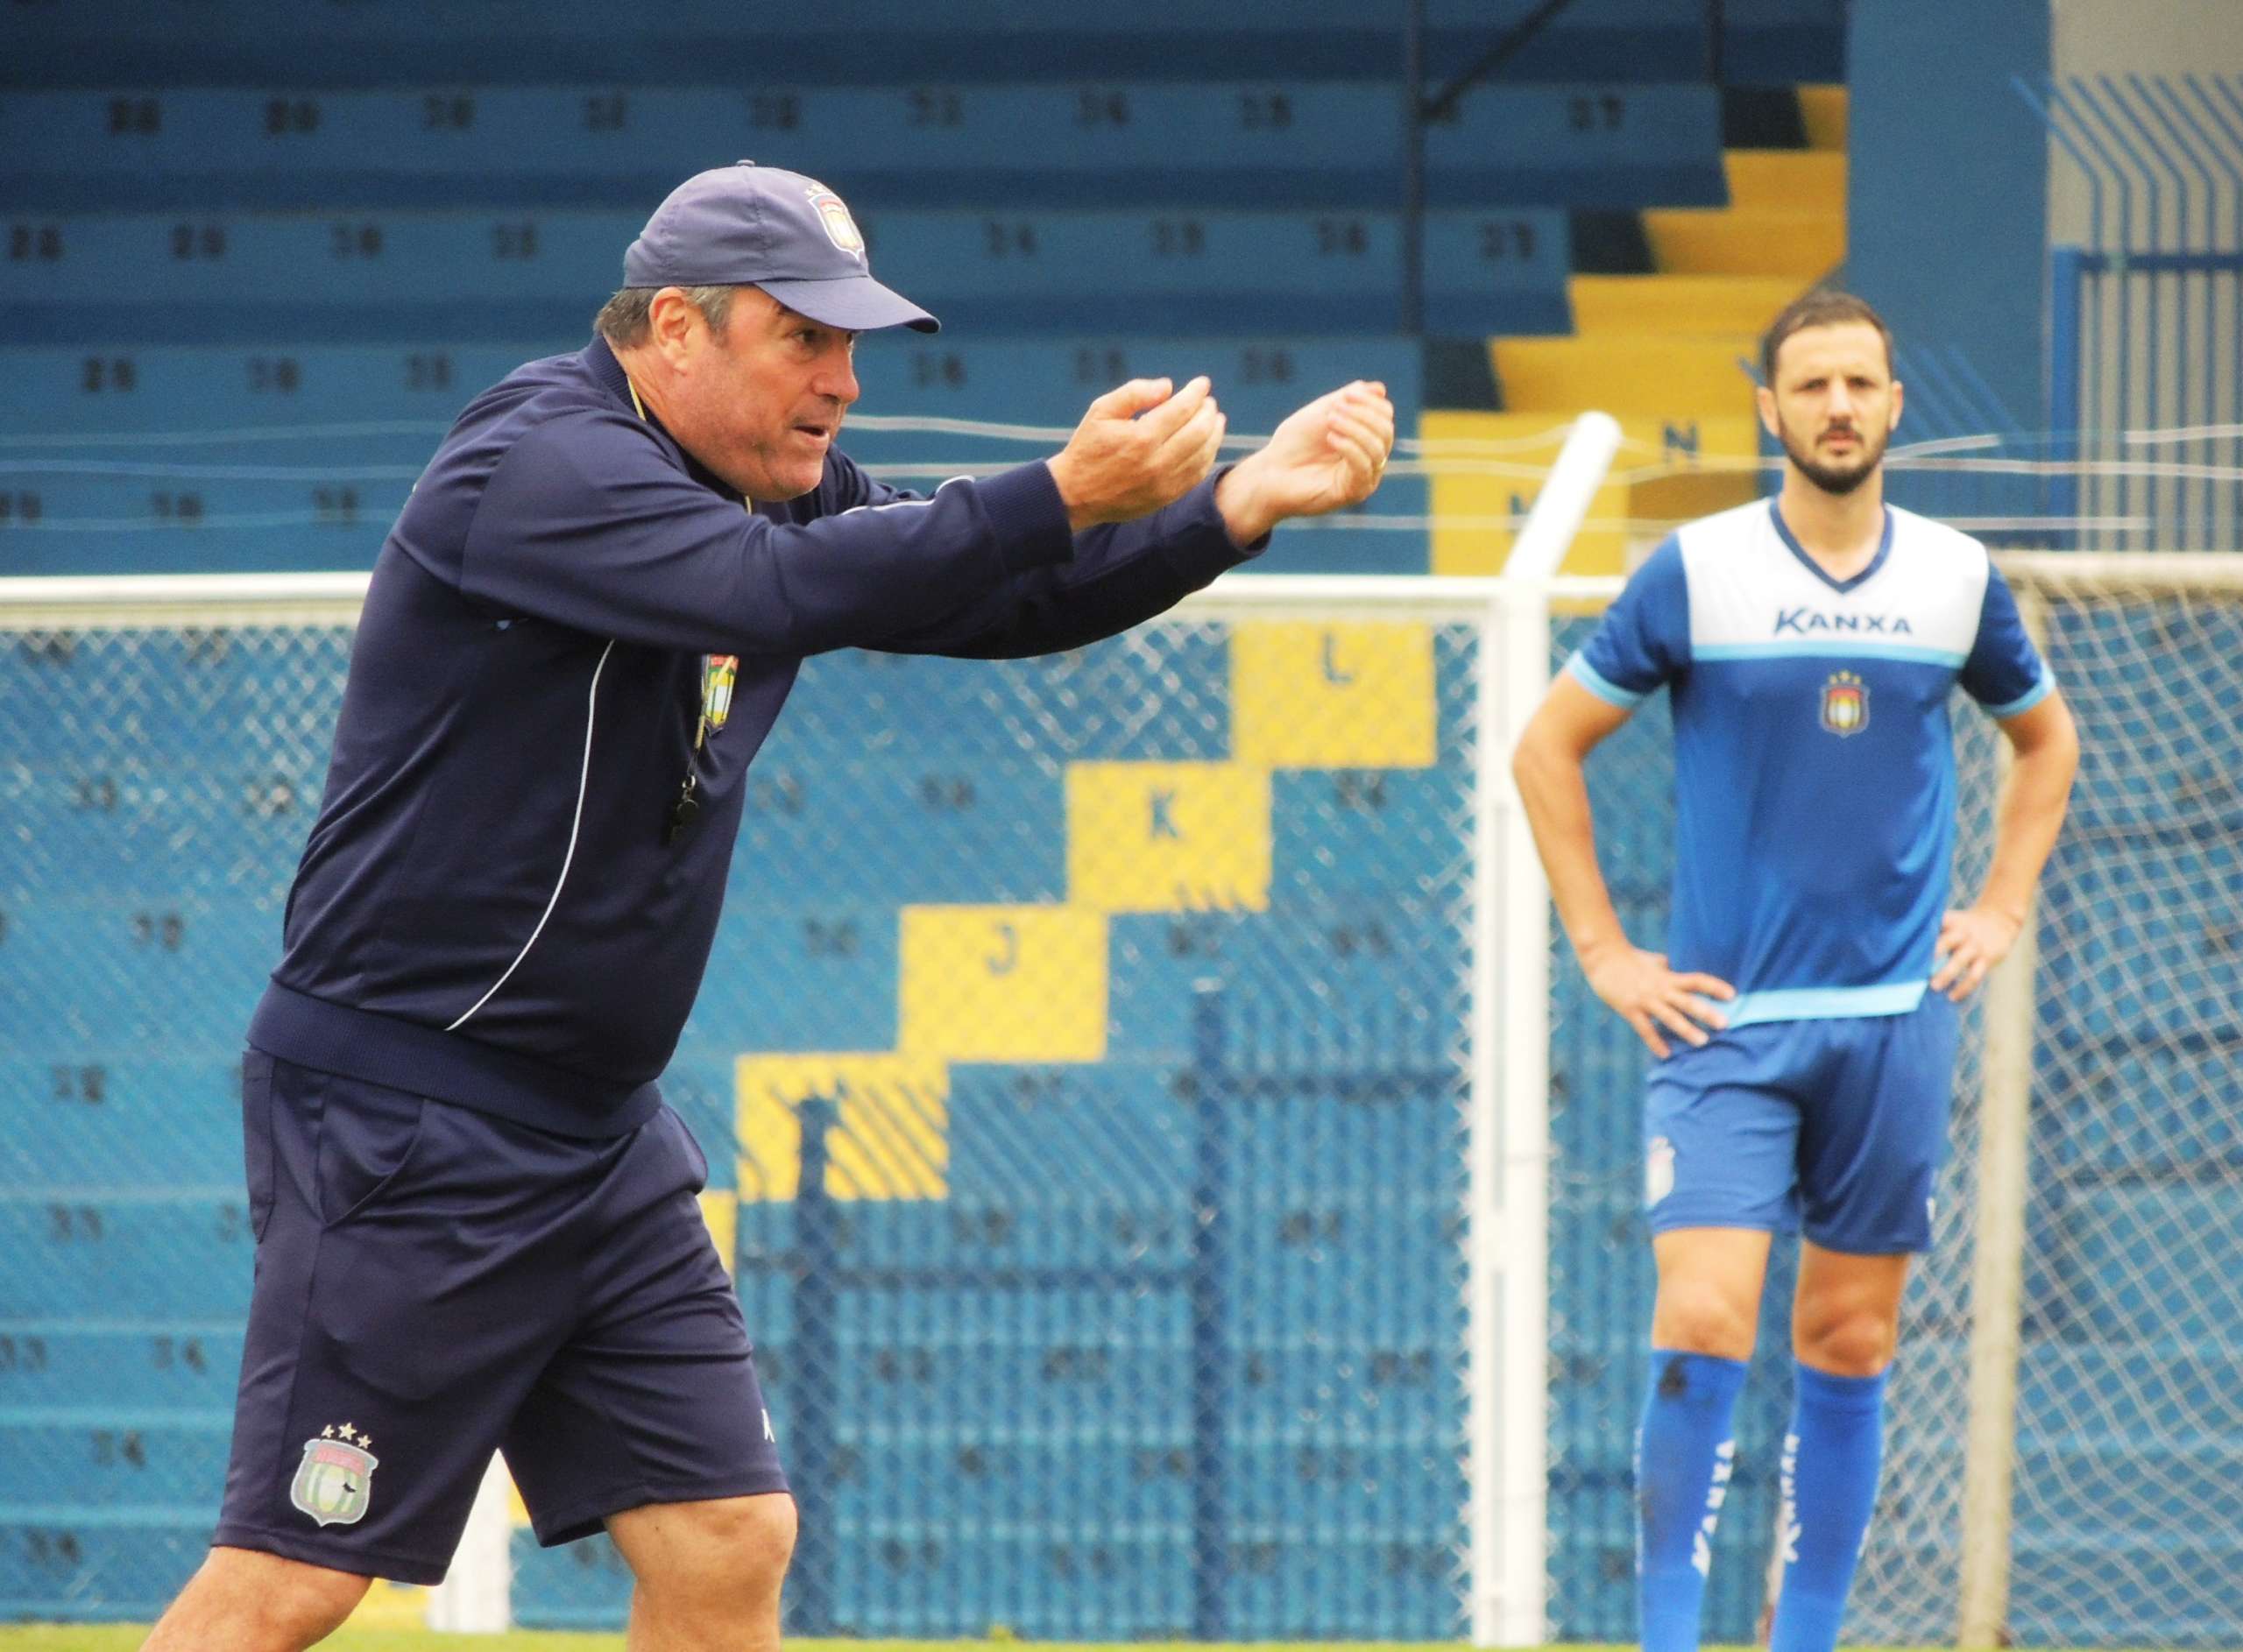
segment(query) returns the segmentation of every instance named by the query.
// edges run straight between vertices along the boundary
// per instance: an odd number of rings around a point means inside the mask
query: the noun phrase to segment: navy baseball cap
[[[859,331],[902,325],[930,333],[940,330],[937,319],[871,277],[863,238],[840,197],[818,181],[798,173],[745,160],[690,177],[657,208],[624,256],[625,286],[633,287],[753,285],[795,311],[827,326]]]

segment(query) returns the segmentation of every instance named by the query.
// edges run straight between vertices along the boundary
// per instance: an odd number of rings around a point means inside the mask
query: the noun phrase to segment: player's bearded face
[[[1864,322],[1841,326],[1805,329],[1786,340],[1780,349],[1773,404],[1773,430],[1793,465],[1815,487],[1836,496],[1851,493],[1879,470],[1898,414],[1898,387],[1892,377],[1882,336]]]
[[[710,333],[694,358],[690,382],[695,440],[681,439],[696,457],[754,502],[796,498],[817,487],[846,409],[860,393],[853,367],[853,334],[823,325],[783,307],[759,290],[740,290],[722,335]]]

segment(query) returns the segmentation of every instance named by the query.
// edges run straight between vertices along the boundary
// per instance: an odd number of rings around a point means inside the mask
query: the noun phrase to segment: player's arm
[[[1627,719],[1631,711],[1591,692],[1567,673],[1561,673],[1524,731],[1511,764],[1514,777],[1564,929],[1593,991],[1626,1020],[1654,1054],[1663,1058],[1671,1053],[1661,1027],[1695,1046],[1706,1042],[1704,1026],[1723,1026],[1722,1015],[1704,1000],[1734,997],[1730,985],[1708,974],[1671,971],[1666,957],[1634,947],[1625,935],[1597,862],[1592,815],[1583,770],[1588,754]]]
[[[1271,527],[1280,521],[1341,509],[1368,498],[1382,477],[1394,437],[1394,411],[1383,385],[1360,380],[1317,399],[1289,416],[1258,451],[1148,514],[1136,514],[1158,498],[1134,504],[1109,487],[1114,503],[1088,514],[1071,502],[1070,520],[1077,526],[1072,559],[1062,564],[1024,570],[1000,586],[961,592],[954,602],[874,644],[886,650],[986,658],[1025,656],[1062,651],[1114,635],[1163,611],[1261,549]],[[1149,386],[1126,385],[1095,402],[1065,451],[1050,463],[1063,499],[1084,498],[1106,451],[1135,439],[1132,429],[1174,427],[1167,444],[1187,451],[1193,477],[1206,474],[1224,428],[1201,378],[1169,398],[1164,380]]]
[[[1985,882],[1973,906],[1945,914],[1935,950],[1939,960],[1929,986],[1959,1001],[1975,989],[2013,948],[2026,920],[2032,895],[2061,829],[2077,765],[2079,747],[2075,722],[2060,693],[2052,689],[2030,708],[1999,724],[2012,749],[2013,762],[1997,815],[1994,855]]]

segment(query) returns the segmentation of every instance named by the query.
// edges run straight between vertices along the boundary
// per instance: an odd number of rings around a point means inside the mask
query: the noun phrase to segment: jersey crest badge
[[[702,688],[701,725],[704,734],[720,731],[727,720],[732,702],[738,666],[738,656],[727,654],[704,656]]]
[[[1843,738],[1861,732],[1869,722],[1869,693],[1866,684],[1856,674],[1842,671],[1831,674],[1823,687],[1821,706],[1821,725],[1827,731]]]
[[[291,1503],[321,1526],[356,1524],[369,1508],[371,1478],[379,1461],[365,1448],[371,1441],[346,1424],[304,1442],[303,1454],[290,1489]]]
[[[846,207],[838,195],[822,185],[816,185],[806,193],[813,208],[817,212],[830,238],[838,249],[863,263],[866,257],[865,243]]]

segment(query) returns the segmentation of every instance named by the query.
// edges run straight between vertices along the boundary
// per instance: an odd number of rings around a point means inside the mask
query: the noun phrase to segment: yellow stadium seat
[[[801,1149],[800,1105],[815,1097],[836,1103],[827,1143],[826,1193],[836,1199],[940,1198],[947,1195],[947,1066],[938,1058],[888,1053],[744,1055],[736,1063],[739,1199],[749,1201],[792,1199],[799,1191]]]
[[[1423,624],[1377,622],[1343,624],[1269,622],[1241,625],[1232,637],[1231,659],[1234,754],[1240,762],[1268,767],[1423,767],[1436,760],[1437,716],[1433,635]]]
[[[738,1207],[737,1195],[729,1190],[705,1190],[697,1197],[702,1216],[728,1275],[733,1272],[736,1249]]]
[[[1068,765],[1065,776],[1069,903],[1103,913],[1267,909],[1271,872],[1269,772],[1239,764],[1087,762]]]
[[[924,906],[902,908],[898,1047],[909,1055],[959,1061],[1012,1062],[1086,1062],[1102,1059],[1106,1047],[1107,1014],[1107,924],[1105,914],[1084,907],[1045,906]]]

